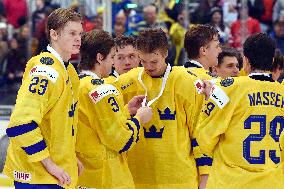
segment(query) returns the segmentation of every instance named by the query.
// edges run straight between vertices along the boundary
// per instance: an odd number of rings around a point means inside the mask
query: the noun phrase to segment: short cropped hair
[[[75,12],[72,8],[66,8],[68,9],[62,8],[61,8],[54,10],[48,17],[47,25],[48,37],[49,41],[50,39],[50,31],[51,29],[55,30],[59,32],[63,29],[68,21],[71,21],[82,22],[82,18],[80,14]]]
[[[102,30],[93,30],[91,31],[86,33],[82,36],[81,53],[81,61],[79,65],[79,70],[89,70],[93,68],[96,63],[98,63],[97,59],[97,55],[98,53],[102,54],[102,55],[105,59],[110,52],[112,47],[114,47],[114,40],[111,35],[107,32]]]
[[[137,49],[143,52],[147,53],[151,53],[157,50],[158,50],[162,53],[166,53],[168,49],[168,43],[166,33],[161,29],[147,29],[140,32],[137,38]]]
[[[237,49],[230,47],[223,47],[221,53],[219,53],[218,58],[218,66],[221,66],[222,62],[223,64],[223,59],[226,57],[235,57],[237,59],[239,66],[239,68],[241,68],[243,64],[243,59],[241,54]]]
[[[270,71],[272,67],[273,59],[276,45],[274,40],[266,34],[262,33],[257,33],[259,34],[250,35],[252,36],[248,37],[243,46],[243,50],[244,56],[249,59],[248,60],[252,68],[255,69],[266,71]]]
[[[123,48],[129,45],[134,47],[135,49],[136,47],[136,41],[134,37],[130,36],[120,36],[122,37],[115,38],[115,44],[116,48],[119,47],[119,48]]]
[[[207,25],[198,25],[191,28],[186,32],[184,42],[184,46],[187,53],[189,59],[195,59],[200,57],[199,50],[200,52],[200,48],[207,45],[213,40],[214,36],[219,36],[218,34],[218,30],[216,30],[213,26]]]

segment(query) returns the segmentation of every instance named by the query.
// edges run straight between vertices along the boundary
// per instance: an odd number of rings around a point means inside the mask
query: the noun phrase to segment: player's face
[[[81,22],[68,21],[63,29],[60,31],[58,33],[56,40],[57,45],[59,46],[63,54],[78,54],[80,50],[81,42],[81,37],[83,30]]]
[[[216,71],[218,76],[224,78],[230,77],[234,77],[238,76],[239,72],[239,65],[236,57],[230,57],[228,56],[223,58],[223,61],[221,65],[216,67]]]
[[[113,64],[113,60],[115,51],[114,47],[113,47],[110,52],[106,57],[107,58],[103,59],[101,65],[103,65],[102,70],[101,77],[103,78],[108,77],[111,72]]]
[[[153,77],[163,75],[166,69],[167,65],[165,62],[165,59],[167,55],[167,53],[163,53],[158,50],[155,51],[151,53],[147,53],[140,51],[138,51],[139,56],[141,63],[143,66],[147,74]]]
[[[132,45],[128,45],[122,48],[118,47],[117,47],[114,58],[114,67],[116,71],[120,74],[126,73],[127,72],[133,68],[134,68],[138,67],[139,63],[138,55],[136,50],[134,49]]]
[[[207,60],[208,64],[207,62],[208,67],[210,67],[217,66],[218,62],[218,59],[217,58],[219,54],[222,50],[221,51],[220,43],[218,37],[219,36],[214,36],[212,41],[209,43],[205,49],[205,56]]]

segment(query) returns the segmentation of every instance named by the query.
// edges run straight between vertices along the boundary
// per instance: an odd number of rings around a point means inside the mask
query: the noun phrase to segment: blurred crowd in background
[[[196,24],[209,24],[218,29],[220,36],[220,41],[223,46],[231,46],[241,51],[243,43],[248,36],[252,34],[262,32],[269,33],[276,41],[279,52],[284,53],[284,0],[173,0],[147,1],[123,0],[111,0],[111,14],[107,14],[111,18],[112,37],[118,37],[125,35],[131,35],[135,36],[142,30],[146,28],[161,28],[168,34],[169,51],[168,62],[173,65],[183,65],[186,61],[183,42],[185,32]],[[83,20],[83,27],[86,32],[95,29],[101,30],[104,29],[104,13],[108,8],[105,3],[107,1],[89,0],[0,0],[0,91],[9,93],[9,86],[16,86],[20,83],[26,64],[30,57],[40,53],[48,44],[45,27],[48,15],[57,8],[71,6],[81,13]],[[74,55],[71,60],[75,65],[80,61],[80,55]]]

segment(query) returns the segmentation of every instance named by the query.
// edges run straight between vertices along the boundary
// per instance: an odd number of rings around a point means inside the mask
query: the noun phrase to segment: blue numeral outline
[[[110,97],[108,100],[108,103],[111,105],[113,112],[118,112],[119,111],[119,107],[114,97]]]
[[[45,93],[47,88],[48,82],[48,80],[46,79],[41,79],[41,81],[39,77],[35,77],[30,81],[32,82],[29,86],[29,91],[32,93],[36,93],[36,92],[40,95],[46,94]],[[37,90],[36,86],[38,86],[36,85],[40,84],[40,89]]]
[[[251,143],[254,142],[260,141],[265,137],[266,133],[266,115],[251,115],[245,120],[244,125],[244,129],[251,129],[252,122],[253,123],[259,123],[260,125],[260,133],[258,134],[250,134],[243,142],[243,157],[251,164],[265,164],[265,150],[260,150],[259,156],[257,157],[252,157],[250,153],[251,149]],[[282,116],[277,116],[269,123],[270,127],[269,134],[275,142],[279,142],[280,135],[283,130],[284,126],[284,117]],[[269,156],[272,161],[276,164],[280,163],[280,157],[276,157],[276,150],[269,150]],[[280,123],[280,127],[278,131],[279,134],[277,134],[278,123],[279,125]]]

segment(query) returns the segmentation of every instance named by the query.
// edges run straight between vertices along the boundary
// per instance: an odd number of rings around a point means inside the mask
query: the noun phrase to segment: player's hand
[[[84,169],[84,167],[80,160],[77,158],[78,174],[80,176],[81,175]]]
[[[138,96],[134,96],[128,103],[128,110],[130,114],[130,115],[134,115],[138,112],[137,111],[141,106],[141,104],[145,96],[144,95],[140,95]]]
[[[205,96],[205,99],[208,100],[209,99],[211,94],[211,90],[213,86],[213,85],[210,81],[204,80],[203,79],[204,85],[203,84],[204,89],[203,92]]]
[[[61,168],[54,163],[50,158],[47,158],[41,161],[41,162],[49,174],[53,175],[54,177],[58,179],[59,183],[60,186],[66,185],[64,184],[70,185],[71,181],[70,177],[67,172],[66,172]]]
[[[148,107],[142,107],[138,109],[137,112],[136,116],[139,116],[140,118],[141,123],[144,124],[148,122],[152,119],[153,111],[152,113],[152,108]]]

